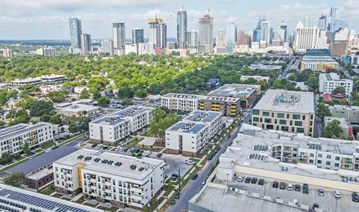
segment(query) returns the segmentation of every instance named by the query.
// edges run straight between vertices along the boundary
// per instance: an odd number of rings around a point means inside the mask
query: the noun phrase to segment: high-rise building
[[[248,42],[246,33],[242,30],[241,29],[238,33],[237,40],[237,45],[239,46],[248,45]]]
[[[305,16],[302,21],[302,22],[304,26],[305,27],[309,27],[309,16]]]
[[[308,49],[317,49],[318,47],[318,43],[320,36],[320,29],[317,27],[304,27],[304,25],[300,22],[299,22],[296,28],[295,41],[294,39],[293,49],[298,52],[304,52]]]
[[[103,40],[101,43],[102,52],[107,53],[109,53],[111,55],[115,54],[114,53],[113,41],[111,40]]]
[[[144,43],[144,29],[140,28],[136,28],[132,29],[132,44]]]
[[[113,37],[114,53],[118,55],[124,55],[125,53],[125,42],[126,38],[125,29],[125,24],[123,23],[113,23],[113,29],[112,27]]]
[[[149,43],[151,43],[155,44],[155,48],[161,48],[163,49],[167,47],[167,27],[165,23],[164,23],[162,19],[155,17],[157,18],[151,19],[149,19]]]
[[[81,47],[82,47],[81,49],[83,54],[88,55],[91,51],[91,38],[90,34],[82,33],[81,38]]]
[[[261,23],[261,41],[265,41],[267,45],[270,44],[271,37],[270,22],[266,21],[265,21]]]
[[[235,44],[237,40],[237,25],[234,23],[230,21],[228,24],[227,28],[226,41],[227,42],[226,45],[227,53],[231,54],[232,52],[233,54],[233,49],[235,48]]]
[[[278,33],[279,37],[282,42],[288,42],[288,33],[287,28],[288,28],[286,23],[283,20],[282,22],[279,29]]]
[[[198,44],[198,30],[188,30],[187,32],[187,36],[188,48],[194,49],[197,48]]]
[[[261,28],[262,22],[265,22],[266,20],[266,18],[261,16],[260,16],[258,20],[258,22],[257,26],[253,32],[253,36],[252,38],[253,42],[260,42],[261,40]]]
[[[210,14],[205,14],[203,17],[199,18],[198,27],[198,40],[199,42],[198,47],[198,51],[201,53],[212,53],[213,51],[213,41],[214,37],[213,26],[213,17],[210,16]]]
[[[188,40],[187,35],[187,14],[186,10],[183,9],[183,6],[177,13],[177,42],[178,48],[182,49],[187,48],[187,44]]]
[[[40,48],[36,50],[36,54],[39,55],[49,57],[51,57],[56,55],[56,49],[55,49],[51,47],[46,47],[44,48]]]
[[[319,29],[323,31],[326,31],[327,29],[327,16],[323,14],[319,17],[318,25]]]
[[[69,20],[70,32],[71,42],[71,46],[72,48],[76,48],[80,49],[81,47],[81,36],[82,32],[81,21],[79,19],[75,18],[70,18]]]
[[[216,45],[217,48],[225,48],[226,46],[226,34],[224,30],[222,29],[221,28],[218,32],[217,40]]]
[[[329,27],[331,33],[332,31],[332,34],[335,30],[336,16],[337,8],[333,7],[332,7],[330,11],[330,22]]]

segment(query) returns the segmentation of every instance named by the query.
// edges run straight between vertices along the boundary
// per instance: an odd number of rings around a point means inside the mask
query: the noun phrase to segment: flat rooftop
[[[187,94],[173,93],[170,93],[163,95],[163,97],[170,98],[174,98],[189,99],[201,99],[205,97],[200,95]]]
[[[206,128],[206,125],[197,123],[189,122],[185,122],[182,121],[178,122],[166,130],[167,131],[175,131],[180,132],[193,134],[197,134],[205,128]]]
[[[353,106],[349,107],[351,106],[341,105],[335,105],[333,106],[329,106],[330,109],[337,110],[343,110],[354,111],[358,111],[359,113],[359,106]]]
[[[54,164],[59,164],[67,166],[74,166],[80,163],[84,164],[83,170],[89,170],[112,175],[124,177],[137,180],[142,180],[152,172],[156,167],[165,165],[165,161],[145,157],[141,159],[135,157],[123,155],[117,153],[109,152],[103,152],[95,150],[83,148],[69,155],[54,162]]]
[[[217,101],[222,102],[227,102],[236,103],[240,101],[240,98],[229,97],[225,97],[211,96],[207,96],[206,98],[202,99],[202,101],[205,100],[207,100],[215,102]]]
[[[90,111],[99,109],[99,107],[97,106],[88,105],[84,104],[72,104],[64,107],[62,107],[58,109],[64,112],[74,112],[76,113],[84,111]]]
[[[130,106],[130,107],[123,109],[119,111],[113,113],[112,115],[124,116],[129,117],[134,117],[144,112],[153,110],[153,108],[140,106]]]
[[[351,123],[346,120],[347,119],[342,118],[327,116],[325,117],[324,118],[324,122],[325,126],[329,123],[334,120],[336,120],[340,122],[340,127],[343,128],[347,128],[352,125],[351,124]]]
[[[210,92],[208,95],[211,96],[217,96],[230,97],[241,98],[245,98],[256,92],[258,88],[258,85],[254,85],[238,84],[227,84],[220,87],[215,90]],[[260,91],[260,87],[259,85],[259,89]]]
[[[226,151],[221,155],[221,159],[226,158],[231,159],[237,165],[279,172],[282,172],[282,167],[290,167],[286,173],[321,178],[331,180],[342,181],[341,177],[333,170],[328,170],[314,167],[310,164],[311,168],[298,167],[298,164],[292,163],[284,163],[272,157],[272,146],[284,144],[285,146],[298,147],[298,152],[302,149],[310,149],[323,152],[332,152],[338,154],[347,155],[351,157],[359,146],[359,142],[353,141],[341,140],[322,138],[314,138],[306,136],[302,134],[293,134],[279,131],[267,130],[263,130],[259,127],[249,126],[249,131],[246,130],[248,125],[244,124],[242,127],[243,134],[239,133],[237,138],[234,141],[232,145],[228,147]],[[255,150],[254,147],[258,145],[265,148],[259,150]],[[262,157],[258,157],[258,159],[250,158],[251,155],[264,156]],[[225,163],[220,163],[220,166],[227,164]]]
[[[47,123],[41,123],[43,122],[34,125],[26,124],[19,124],[1,129],[0,130],[0,141],[5,140],[12,137],[17,136],[17,135],[27,133],[40,128],[44,127],[48,127],[52,126],[51,124]]]
[[[220,112],[205,111],[201,111],[197,110],[192,112],[182,120],[184,121],[201,122],[209,123],[217,119],[222,116],[222,113]]]
[[[272,89],[266,91],[262,98],[260,99],[253,109],[256,110],[274,111],[279,112],[286,112],[307,113],[315,113],[314,100],[314,94],[311,92],[288,91],[286,90],[270,90]]]
[[[33,192],[26,190],[9,186],[0,183],[0,199],[6,200],[10,202],[19,204],[26,207],[26,211],[30,211],[30,208],[36,209],[40,211],[61,211],[82,212],[103,212],[104,210],[99,209],[76,203],[57,198],[51,196]],[[5,203],[1,203],[1,205],[5,205],[12,209],[21,210],[17,207],[15,207]]]
[[[53,173],[52,166],[44,166],[46,167],[41,167],[40,170],[36,170],[26,175],[26,178],[34,180],[38,180],[48,175]]]
[[[305,55],[304,57],[303,55],[302,62],[319,62],[334,63],[338,64],[339,63],[330,56],[311,56]]]

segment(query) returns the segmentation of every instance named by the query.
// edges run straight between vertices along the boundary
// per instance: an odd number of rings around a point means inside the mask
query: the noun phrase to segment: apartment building
[[[161,191],[164,184],[164,168],[166,164],[163,160],[152,159],[146,157],[139,159],[135,157],[122,155],[110,152],[102,152],[90,149],[81,149],[58,160],[53,163],[54,179],[56,190],[61,193],[75,195],[82,192],[85,198],[91,200],[96,200],[100,202],[109,203],[121,207],[129,207],[137,209],[141,209],[145,206]]]
[[[89,123],[90,138],[93,143],[103,143],[113,145],[117,143],[128,136],[132,133],[142,129],[150,124],[151,118],[150,112],[153,108],[138,106],[132,106],[127,108],[103,117],[97,119]]]
[[[353,90],[353,81],[348,79],[340,79],[340,77],[338,74],[334,73],[329,73],[331,74],[320,74],[319,77],[319,91],[321,94],[325,94],[327,93],[332,94],[332,93],[336,88],[341,87],[345,88],[345,93],[346,97],[350,97],[351,93]]]
[[[234,141],[220,157],[220,162],[217,169],[216,176],[218,180],[236,180],[235,175],[255,175],[260,178],[262,177],[288,181],[301,184],[305,183],[316,186],[349,191],[357,191],[359,188],[359,183],[355,182],[343,182],[341,177],[357,177],[359,172],[359,142],[355,141],[321,138],[313,138],[305,135],[272,130],[264,130],[260,128],[244,124],[242,127],[242,131]]]
[[[39,123],[34,125],[24,124],[20,124],[0,129],[0,156],[7,152],[13,155],[20,154],[23,150],[23,146],[25,142],[29,142],[30,149],[33,149],[45,143],[53,140],[52,124],[48,123]]]
[[[169,93],[161,97],[161,106],[175,111],[190,112],[194,111],[198,109],[199,101],[199,100],[205,98],[205,97],[200,95],[184,94],[173,93]]]
[[[258,82],[263,81],[268,82],[270,79],[270,77],[266,76],[241,76],[240,80],[243,81],[250,79],[253,79],[257,81]]]
[[[200,100],[199,101],[199,110],[208,111],[220,112],[225,116],[231,117],[235,117],[239,115],[239,114],[242,109],[241,105],[241,101],[239,98],[227,97],[221,97],[209,96],[205,98]]]
[[[315,118],[314,95],[312,92],[302,92],[282,90],[268,90],[255,106],[253,109],[252,121],[252,125],[260,127],[264,129],[287,131],[285,132],[302,133],[308,136],[313,136],[314,124]]]
[[[339,121],[340,125],[340,127],[343,131],[341,136],[346,139],[351,138],[353,138],[353,128],[350,122],[343,118],[331,117],[328,116],[324,117],[324,127],[325,127],[331,122],[335,120]]]
[[[357,106],[353,106],[339,105],[335,105],[333,106],[329,106],[329,109],[332,115],[332,117],[343,118],[352,123],[354,123],[359,124],[359,107]]]
[[[193,156],[197,154],[201,149],[203,149],[213,136],[215,136],[223,127],[222,117],[222,113],[216,112],[195,111],[186,116],[182,121],[178,122],[166,130],[166,136],[165,134],[166,144],[166,150],[168,153],[181,154],[189,156]]]

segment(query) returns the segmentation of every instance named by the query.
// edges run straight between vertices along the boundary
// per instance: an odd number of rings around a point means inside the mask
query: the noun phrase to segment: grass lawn
[[[54,146],[54,143],[52,142],[48,142],[50,143],[47,143],[41,146],[41,148],[45,150],[46,149],[48,149]]]
[[[112,212],[115,212],[119,209],[115,207],[108,208],[100,206],[97,208],[99,209]]]
[[[51,184],[40,191],[40,193],[47,195],[48,195],[52,194],[55,190],[55,187],[53,182],[52,184]]]
[[[81,198],[76,201],[76,203],[82,204],[85,200],[83,196]]]
[[[125,144],[124,147],[132,148],[137,146],[140,141],[140,139],[139,141],[136,137],[135,139]]]

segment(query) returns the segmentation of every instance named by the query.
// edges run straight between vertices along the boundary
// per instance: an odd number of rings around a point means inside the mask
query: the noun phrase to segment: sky
[[[317,26],[319,17],[322,13],[329,15],[330,7],[338,7],[337,19],[348,22],[350,28],[359,31],[359,0],[0,0],[0,40],[59,39],[70,39],[68,18],[73,17],[81,18],[83,32],[91,34],[92,39],[112,38],[112,22],[125,22],[127,38],[131,38],[131,28],[145,28],[145,38],[148,33],[148,19],[156,15],[164,20],[168,29],[168,37],[176,37],[176,13],[182,4],[188,15],[188,29],[197,29],[198,18],[210,9],[214,17],[215,36],[219,29],[225,29],[229,20],[237,24],[238,29],[249,30],[254,29],[258,21],[258,16],[266,16],[275,30],[282,21],[286,21],[289,28],[293,30],[297,24],[305,16],[309,16],[310,24]]]

